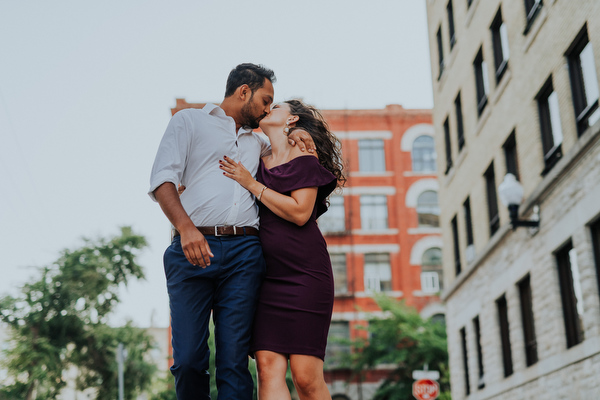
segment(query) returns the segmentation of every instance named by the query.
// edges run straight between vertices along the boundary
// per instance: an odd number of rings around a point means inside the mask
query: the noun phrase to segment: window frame
[[[506,26],[502,18],[501,8],[500,7],[490,27],[492,38],[493,51],[494,55],[495,70],[496,82],[499,83],[504,75],[508,67],[509,54],[506,54],[508,49],[507,37],[502,38],[506,33]]]
[[[389,253],[365,253],[363,257],[364,257],[364,268],[363,266],[364,274],[364,286],[365,292],[372,293],[386,293],[392,291],[392,279],[391,258]],[[377,266],[377,289],[373,290],[367,283],[369,281],[366,279],[375,275],[367,274],[367,266]],[[382,280],[380,272],[382,265],[388,268],[386,272],[389,272],[389,280]],[[370,257],[378,258],[384,255],[386,259],[384,261],[380,260],[376,260],[369,262],[366,260]],[[389,281],[389,285],[385,285],[381,283],[388,283]]]
[[[461,273],[462,267],[461,269],[460,248],[458,230],[457,216],[456,213],[451,221],[451,226],[453,238],[454,246],[453,245],[454,250],[455,272],[456,277]]]
[[[590,228],[593,251],[596,270],[596,275],[598,288],[598,292],[600,295],[600,217],[589,226]]]
[[[413,140],[411,151],[411,166],[413,172],[426,173],[435,173],[437,169],[435,146],[435,140],[431,135],[423,134]],[[432,158],[430,160],[426,160],[425,153],[426,155],[425,149],[429,149],[428,156]],[[426,138],[430,142],[427,146],[420,143],[424,143],[422,138]],[[421,168],[416,168],[418,162]],[[414,150],[419,149],[418,152]],[[417,154],[420,157],[416,157]]]
[[[330,235],[343,234],[347,232],[347,226],[345,212],[345,197],[342,195],[332,195],[329,199],[329,203],[328,212],[320,216],[317,221],[319,228],[324,235]],[[335,210],[340,211],[341,207],[341,219],[338,218]],[[337,223],[328,221],[342,221],[339,225],[343,225],[340,230]],[[331,228],[327,226],[328,224],[332,227]],[[337,200],[341,200],[340,204]],[[323,226],[324,222],[326,226]]]
[[[378,174],[386,172],[385,143],[383,139],[378,139],[362,139],[358,140],[359,164],[359,172],[363,173]]]
[[[490,233],[491,238],[499,229],[500,225],[499,212],[497,192],[495,181],[495,177],[494,162],[492,161],[490,165],[487,169],[484,175],[486,186],[486,192],[488,213],[488,217]]]
[[[446,168],[445,173],[447,175],[453,165],[451,140],[449,122],[449,117],[447,116],[443,124],[445,143]]]
[[[465,142],[464,132],[463,115],[462,109],[461,92],[459,91],[456,98],[454,102],[456,118],[457,128],[457,140],[459,152],[463,149]]]
[[[521,315],[523,329],[524,349],[526,357],[526,363],[527,367],[534,365],[538,361],[537,342],[535,328],[535,322],[534,318],[530,275],[528,274],[517,283],[519,292]]]
[[[553,104],[558,101],[557,97],[551,98],[558,95],[554,92],[552,75],[550,75],[536,96],[542,143],[542,147],[544,158],[545,167],[541,174],[544,175],[554,166],[563,155],[562,148],[562,142],[564,138],[562,130],[562,122],[560,116],[560,109],[555,116],[553,109],[560,106],[553,107]],[[560,142],[556,144],[558,135],[560,133]]]
[[[516,179],[520,181],[520,172],[519,174],[517,147],[515,130],[513,130],[503,145],[503,149],[505,160],[506,172],[515,175]]]
[[[483,355],[481,343],[481,329],[479,315],[477,315],[473,320],[473,324],[475,335],[477,353],[478,365],[478,382],[477,387],[479,390],[485,388],[485,373],[483,361]]]
[[[483,57],[483,47],[481,46],[473,62],[474,72],[476,91],[476,102],[477,106],[478,116],[481,116],[488,102],[489,90],[489,79],[487,75],[487,65]]]
[[[575,39],[565,54],[567,58],[568,62],[572,97],[576,121],[578,136],[581,136],[590,126],[589,121],[590,117],[599,111],[599,100],[598,96],[590,105],[586,96],[586,84],[583,71],[581,59],[581,55],[586,48],[591,45],[587,30],[587,23],[584,26]],[[599,92],[596,68],[594,63],[592,75],[596,82],[587,82],[587,88],[593,83],[596,83],[596,92]],[[594,62],[592,57],[592,64]]]
[[[558,275],[565,328],[566,344],[568,349],[581,343],[585,338],[582,319],[577,310],[577,300],[575,292],[573,275],[569,252],[574,249],[571,239],[560,248],[555,254],[556,262],[558,270]]]
[[[449,38],[450,50],[451,52],[456,43],[456,36],[454,20],[452,0],[449,0],[447,4],[446,9],[448,21],[449,33]]]
[[[505,293],[500,297],[496,301],[498,316],[499,331],[500,335],[502,356],[504,375],[505,378],[511,376],[514,371],[513,366],[511,342],[510,341],[510,329],[508,317],[508,305]]]
[[[438,63],[439,71],[438,79],[439,81],[444,71],[445,63],[444,59],[443,42],[441,25],[440,25],[436,34],[437,43],[438,51],[438,55],[439,61]]]
[[[472,220],[472,215],[470,203],[470,196],[468,196],[463,204],[463,208],[465,219],[466,235],[467,243],[467,247],[473,245],[474,245],[474,238]]]
[[[330,253],[331,264],[332,266],[332,271],[334,279],[334,296],[344,296],[349,294],[348,282],[347,265],[347,253]],[[342,279],[343,285],[343,290],[340,290],[340,279]],[[334,260],[335,259],[341,260],[343,257],[343,264]],[[343,272],[344,273],[340,276],[339,272]],[[338,274],[335,272],[338,271]]]
[[[470,389],[469,368],[468,363],[468,352],[466,332],[466,327],[461,327],[460,331],[462,350],[462,356],[465,384],[465,393],[467,396],[470,395],[471,390]]]
[[[533,24],[540,12],[543,6],[543,0],[524,0],[525,10],[526,26],[523,33],[525,36],[529,32]]]
[[[389,228],[389,219],[388,200],[386,195],[361,195],[359,200],[360,204],[361,229],[365,231],[375,231]],[[385,226],[381,227],[377,226],[378,227],[366,226],[371,224],[365,224],[366,220],[365,213],[365,208],[369,208],[370,206],[372,210],[376,210],[380,209],[385,211],[385,218],[381,221],[385,221]],[[383,203],[377,203],[376,200],[380,200],[378,199],[383,199]],[[374,202],[367,202],[368,199]],[[373,221],[379,221],[374,219],[373,219]],[[377,212],[373,213],[377,215]]]

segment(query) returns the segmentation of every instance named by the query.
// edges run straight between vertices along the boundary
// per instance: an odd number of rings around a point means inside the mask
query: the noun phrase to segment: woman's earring
[[[289,123],[290,122],[286,121],[286,125],[284,129],[283,130],[284,134],[287,136],[289,135],[289,131],[290,127],[289,128]]]

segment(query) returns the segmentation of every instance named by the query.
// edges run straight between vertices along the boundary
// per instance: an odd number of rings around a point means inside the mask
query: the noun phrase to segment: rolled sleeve
[[[152,200],[157,201],[155,197],[154,192],[159,186],[166,182],[171,182],[176,186],[181,182],[187,159],[191,136],[186,124],[185,109],[174,115],[169,123],[159,146],[152,169],[148,194]]]

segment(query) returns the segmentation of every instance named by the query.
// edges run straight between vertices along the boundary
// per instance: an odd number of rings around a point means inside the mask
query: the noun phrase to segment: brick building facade
[[[441,204],[440,220],[444,241],[443,257],[447,329],[453,399],[575,399],[600,397],[600,224],[600,112],[598,108],[600,48],[600,2],[593,0],[426,0],[434,96],[434,120]],[[508,208],[499,202],[499,186],[509,172],[521,182],[525,196],[519,210],[521,219],[532,219],[540,209],[540,229],[518,228],[512,231]]]

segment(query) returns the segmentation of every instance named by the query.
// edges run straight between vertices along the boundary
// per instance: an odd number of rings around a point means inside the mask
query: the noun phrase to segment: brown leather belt
[[[220,226],[200,227],[196,227],[203,235],[222,236],[243,236],[247,235],[254,236],[259,236],[259,230],[253,227],[245,226],[247,227],[239,227],[227,225],[222,225]],[[173,230],[173,237],[179,236],[180,234],[177,230]]]

